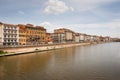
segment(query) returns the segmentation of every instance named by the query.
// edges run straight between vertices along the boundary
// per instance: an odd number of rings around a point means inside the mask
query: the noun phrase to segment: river
[[[73,47],[66,48],[53,50],[44,52],[39,52],[27,54],[12,56],[4,57],[0,57],[0,80],[120,80],[120,43],[118,42],[114,42],[112,43],[108,43],[92,45],[81,46]]]

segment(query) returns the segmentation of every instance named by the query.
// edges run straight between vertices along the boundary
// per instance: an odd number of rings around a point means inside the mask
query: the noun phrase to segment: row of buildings
[[[79,42],[77,43],[82,42],[93,42],[97,41],[95,42],[104,41],[109,41],[112,39],[109,37],[104,37],[100,36],[90,35],[85,34],[77,33],[69,29],[64,28],[56,29],[55,28],[54,33],[47,33],[45,28],[41,26],[35,26],[31,24],[25,24],[27,25],[21,24],[16,25],[12,24],[8,24],[0,22],[0,46],[11,46],[26,45],[35,45],[46,44],[61,43],[70,43]]]
[[[109,37],[105,37],[93,35],[89,35],[81,33],[77,33],[69,29],[61,28],[59,29],[55,29],[53,34],[52,32],[51,38],[52,36],[54,39],[54,43],[72,43],[77,42],[75,43],[84,42],[100,42],[105,41],[103,42],[110,41],[111,41],[111,38]]]
[[[16,25],[10,24],[0,23],[0,45],[9,46],[24,45],[34,45],[41,44],[45,42],[46,33],[46,29],[44,27],[38,26],[34,26],[31,24],[25,24],[27,25],[20,24]]]

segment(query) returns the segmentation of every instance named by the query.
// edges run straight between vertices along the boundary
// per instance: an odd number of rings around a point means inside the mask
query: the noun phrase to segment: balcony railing
[[[8,32],[10,33],[5,33],[3,34],[10,35],[17,35],[19,33],[14,33]]]
[[[8,29],[4,28],[4,30],[6,30],[9,31],[7,30],[12,31],[17,31],[17,29]]]

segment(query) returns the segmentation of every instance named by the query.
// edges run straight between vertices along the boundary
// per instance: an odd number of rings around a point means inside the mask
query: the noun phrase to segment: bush
[[[5,52],[1,50],[0,49],[0,54],[4,54],[8,52]]]
[[[40,50],[36,48],[35,50],[37,51]]]

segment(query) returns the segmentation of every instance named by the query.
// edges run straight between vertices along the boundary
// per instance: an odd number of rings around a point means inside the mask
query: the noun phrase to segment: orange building
[[[33,44],[31,45],[34,45],[37,44],[35,45],[40,44],[44,44],[45,43],[46,29],[45,28],[40,26],[36,26],[34,27],[33,25],[29,24],[26,25],[27,35],[26,33],[27,37],[26,35],[27,39],[27,44],[29,45]]]
[[[19,45],[26,45],[26,26],[22,24],[18,24],[19,30]]]
[[[50,44],[48,43],[53,43],[54,42],[54,38],[52,36],[53,33],[46,33],[46,38],[44,39],[46,39],[45,43]]]
[[[20,28],[19,33],[20,31],[19,36],[19,41],[20,39],[19,44],[22,45],[37,45],[45,43],[46,29],[44,27],[38,26],[33,26],[32,24],[20,25],[19,23],[18,27]]]

